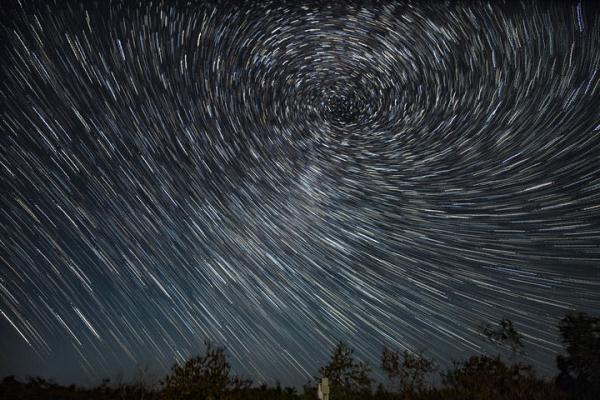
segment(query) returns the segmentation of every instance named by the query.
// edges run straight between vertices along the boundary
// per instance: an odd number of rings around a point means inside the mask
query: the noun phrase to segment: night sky
[[[259,381],[299,385],[315,374],[337,341],[346,340],[360,359],[376,365],[383,343],[398,349],[422,350],[441,365],[470,354],[496,352],[477,332],[478,325],[509,317],[524,335],[528,361],[545,374],[554,374],[554,358],[561,349],[556,324],[569,310],[600,311],[600,10],[593,2],[351,2],[240,2],[28,1],[1,1],[0,244],[0,375],[42,375],[62,382],[97,383],[101,377],[133,372],[137,363],[147,364],[160,376],[175,362],[203,351],[204,338],[226,346],[235,372]]]

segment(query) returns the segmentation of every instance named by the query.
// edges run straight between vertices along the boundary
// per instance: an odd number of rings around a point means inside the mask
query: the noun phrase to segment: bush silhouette
[[[165,399],[174,400],[217,400],[224,399],[227,391],[248,385],[248,383],[236,377],[230,377],[231,367],[227,361],[224,347],[214,347],[210,341],[205,342],[206,349],[204,355],[191,358],[182,365],[175,364],[163,382],[164,386],[163,394]]]
[[[454,363],[454,368],[444,374],[443,379],[445,398],[451,399],[498,400],[502,399],[525,400],[556,400],[565,398],[554,388],[552,384],[541,379],[536,376],[531,366],[520,363],[509,365],[505,364],[499,356],[494,357],[484,356],[474,356],[465,361]]]

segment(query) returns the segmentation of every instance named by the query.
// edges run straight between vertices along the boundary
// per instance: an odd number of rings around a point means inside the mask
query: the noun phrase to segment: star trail
[[[559,345],[556,323],[568,310],[600,311],[600,11],[592,2],[461,2],[371,1],[142,2],[10,1],[2,3],[0,166],[0,373],[38,374],[90,383],[145,363],[160,372],[200,351],[206,337],[226,347],[235,371],[254,380],[300,385],[313,375],[338,340],[348,341],[360,358],[375,365],[383,343],[400,349],[423,350],[442,366],[465,354],[493,351],[477,331],[478,325],[509,317],[524,336],[528,361],[541,371],[551,372]]]

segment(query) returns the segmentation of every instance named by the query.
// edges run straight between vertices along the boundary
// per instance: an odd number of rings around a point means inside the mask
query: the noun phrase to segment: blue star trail
[[[539,370],[551,373],[559,345],[556,323],[568,310],[598,311],[600,302],[600,14],[594,2],[282,2],[114,1],[8,1],[2,4],[0,164],[0,371],[90,382],[147,363],[158,373],[202,350],[205,337],[227,347],[235,372],[259,381],[299,385],[315,374],[338,339],[348,341],[360,359],[376,364],[383,343],[399,349],[422,350],[442,366],[466,354],[495,351],[477,332],[477,326],[509,317],[524,337],[528,360]]]

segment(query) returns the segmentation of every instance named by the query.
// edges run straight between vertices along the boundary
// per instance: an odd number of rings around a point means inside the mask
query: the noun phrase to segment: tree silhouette
[[[515,329],[511,320],[502,318],[498,324],[498,327],[494,328],[491,325],[487,324],[481,329],[484,336],[490,341],[506,348],[510,349],[512,357],[514,358],[518,355],[524,355],[524,346],[522,342],[522,335]]]
[[[356,361],[353,356],[353,350],[341,341],[335,348],[331,355],[330,362],[319,369],[320,377],[327,377],[329,381],[332,399],[346,399],[363,398],[370,395],[371,390],[370,367],[365,363]]]
[[[386,373],[392,387],[398,387],[401,393],[404,395],[420,393],[427,389],[425,384],[427,375],[434,370],[434,362],[420,354],[416,354],[405,350],[401,353],[398,351],[393,351],[386,346],[384,346],[381,357],[381,367]]]
[[[600,399],[600,318],[580,312],[567,314],[559,323],[559,329],[567,354],[557,356],[557,366],[560,372],[557,378],[557,385],[570,394],[573,398],[582,399]]]
[[[320,368],[316,381],[325,376],[329,379],[331,400],[559,400],[573,399],[582,400],[600,399],[600,318],[581,313],[572,313],[562,319],[559,328],[565,347],[565,353],[557,357],[560,374],[553,383],[536,374],[533,368],[523,362],[508,362],[499,355],[492,357],[484,355],[474,356],[466,360],[454,362],[452,367],[440,376],[442,380],[433,385],[427,377],[435,369],[432,361],[420,354],[383,348],[380,366],[396,390],[388,390],[380,383],[373,394],[369,365],[355,359],[352,348],[342,342],[336,345],[328,362]],[[293,388],[282,388],[280,384],[254,386],[232,374],[224,349],[206,342],[205,353],[173,366],[159,386],[153,385],[146,369],[140,369],[133,381],[125,382],[120,377],[113,381],[105,379],[97,387],[87,388],[72,385],[67,387],[36,376],[21,382],[11,375],[0,382],[0,399],[38,400],[42,399],[85,400],[291,400],[317,400],[316,382],[309,382],[300,396]],[[485,326],[482,333],[490,340],[511,349],[514,354],[523,350],[522,337],[516,330],[510,320],[502,319],[497,327]]]

